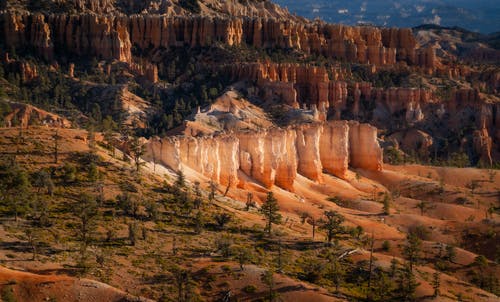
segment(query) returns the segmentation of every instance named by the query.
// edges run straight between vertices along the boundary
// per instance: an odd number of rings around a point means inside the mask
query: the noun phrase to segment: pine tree
[[[178,170],[176,174],[177,174],[177,178],[175,182],[175,186],[179,189],[185,188],[186,186],[186,181],[185,176],[182,170]]]
[[[245,210],[247,211],[251,210],[249,209],[256,206],[255,201],[253,201],[253,194],[249,192],[247,195],[247,198],[245,206]]]
[[[240,247],[236,249],[236,257],[240,267],[240,270],[243,271],[244,269],[244,265],[251,261],[252,259],[252,257],[251,250],[244,247]]]
[[[98,208],[96,200],[91,196],[87,194],[83,194],[80,198],[79,202],[73,206],[74,214],[79,220],[79,225],[78,225],[80,241],[80,256],[79,265],[85,268],[86,267],[87,253],[87,248],[90,243],[92,239],[92,235],[97,226],[96,225],[96,221],[98,214]]]
[[[227,213],[223,212],[222,212],[214,215],[214,220],[216,221],[217,227],[221,230],[223,229],[225,225],[231,221],[232,217],[232,216]]]
[[[384,195],[383,206],[383,210],[385,215],[389,215],[390,213],[390,200],[389,196],[387,192],[386,191]]]
[[[196,234],[201,234],[202,231],[204,226],[204,217],[202,211],[198,210],[195,216],[194,223],[194,230]]]
[[[416,208],[419,208],[420,209],[420,213],[422,217],[424,213],[429,209],[429,205],[428,202],[423,201],[419,201],[421,202],[417,203]]]
[[[133,223],[129,223],[128,226],[128,235],[130,242],[131,245],[134,246],[136,245],[138,228],[136,223],[135,222]]]
[[[276,198],[275,198],[273,193],[271,192],[272,191],[268,192],[267,197],[265,202],[261,207],[260,211],[265,217],[267,222],[266,223],[266,228],[265,228],[269,235],[270,233],[271,235],[271,231],[272,225],[273,223],[278,224],[280,223],[282,218],[281,214],[278,213],[279,209],[278,203]]]
[[[445,251],[446,249],[446,253],[445,257],[448,261],[453,263],[455,261],[456,257],[457,256],[455,247],[450,245],[447,245]]]
[[[434,290],[434,297],[438,297],[440,294],[440,285],[441,283],[440,278],[440,274],[437,270],[433,275],[432,285]]]
[[[400,273],[398,277],[398,284],[400,293],[401,301],[414,301],[415,299],[416,288],[420,285],[416,280],[411,268],[410,265],[406,265],[404,269]]]
[[[274,272],[271,270],[267,270],[261,274],[261,281],[267,286],[268,290],[268,301],[272,302],[276,300],[277,296],[275,289],[276,284],[274,278]]]
[[[59,141],[62,137],[58,135],[58,131],[56,130],[55,134],[53,135],[54,143],[54,163],[58,164],[59,150]]]
[[[420,259],[421,247],[422,244],[420,239],[414,234],[410,233],[407,238],[407,242],[403,249],[402,254],[405,256],[409,263],[409,267],[410,271],[413,271],[413,265],[417,263]]]
[[[319,228],[326,231],[327,235],[327,242],[330,243],[338,235],[345,232],[345,228],[341,225],[345,220],[343,216],[339,214],[335,211],[325,211],[324,215],[326,219],[321,218],[318,222],[319,222]]]
[[[134,137],[131,143],[130,149],[132,157],[134,161],[136,168],[136,172],[140,172],[140,167],[145,163],[141,162],[142,158],[146,152],[145,145],[140,142],[139,138],[135,137]]]

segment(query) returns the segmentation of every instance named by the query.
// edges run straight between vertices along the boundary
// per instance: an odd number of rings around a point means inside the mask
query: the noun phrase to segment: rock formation
[[[293,183],[296,177],[297,171],[297,155],[295,142],[297,134],[294,130],[273,128],[268,131],[262,132],[240,132],[236,134],[240,143],[240,168],[243,173],[262,184],[266,187],[270,187],[275,184],[287,190],[293,191]]]
[[[32,47],[41,56],[50,61],[54,57],[54,49],[65,50],[78,55],[93,55],[106,60],[115,60],[131,63],[133,46],[142,51],[157,51],[180,46],[201,47],[210,46],[217,42],[229,45],[240,45],[244,43],[257,48],[290,48],[302,51],[308,54],[315,54],[351,62],[379,65],[393,65],[398,62],[430,68],[435,67],[436,59],[432,48],[418,49],[415,39],[409,29],[398,29],[382,30],[372,27],[354,27],[321,23],[300,22],[271,18],[252,18],[197,16],[186,17],[161,15],[103,15],[89,14],[71,15],[61,14],[46,16],[38,13],[32,14],[8,11],[0,14],[0,20],[4,25],[2,34],[5,44],[16,47]],[[93,10],[104,11],[110,4],[106,1],[83,1],[78,1],[78,7],[89,7]]]
[[[383,111],[387,111],[389,115],[402,110],[406,111],[407,121],[411,123],[420,121],[425,117],[421,107],[432,102],[433,95],[429,90],[413,88],[392,88],[388,89],[376,88],[370,83],[366,82],[354,83],[348,83],[340,79],[347,75],[348,71],[340,69],[294,64],[253,63],[228,66],[223,69],[230,74],[234,81],[246,80],[253,81],[264,93],[263,98],[269,101],[279,101],[295,108],[301,108],[305,105],[312,108],[314,106],[320,110],[325,109],[335,113],[334,118],[339,120],[341,112],[347,108],[347,100],[350,96],[353,101],[351,112],[355,117],[361,114],[360,100],[364,100],[376,103],[379,106],[383,106]]]
[[[322,166],[325,171],[344,179],[346,176],[347,168],[349,164],[349,127],[347,122],[343,121],[338,122],[331,122],[324,124],[320,140],[321,141],[320,148],[320,154]]]
[[[357,122],[349,122],[349,152],[350,162],[352,166],[369,170],[378,171],[382,171],[383,153],[379,146],[377,139],[377,129],[371,125],[365,124],[361,124]]]
[[[187,167],[223,185],[236,186],[244,186],[246,181],[253,180],[267,188],[276,185],[286,190],[293,191],[294,179],[300,174],[314,181],[323,182],[323,171],[345,179],[349,164],[353,167],[378,171],[382,169],[382,152],[376,137],[377,129],[368,125],[355,122],[335,121],[322,123],[304,124],[284,129],[274,128],[263,131],[241,131],[230,134],[217,134],[210,136],[195,137],[179,136],[160,139],[151,139],[147,146],[148,158],[177,171]]]
[[[489,135],[488,130],[484,128],[474,131],[473,136],[473,147],[476,154],[477,154],[479,163],[487,166],[491,166],[493,162],[491,152],[492,154],[492,139]]]
[[[4,127],[17,127],[19,126],[25,128],[29,126],[45,126],[63,128],[67,128],[71,127],[71,122],[68,120],[58,115],[51,113],[30,105],[18,103],[10,102],[8,104],[12,111],[4,117]]]

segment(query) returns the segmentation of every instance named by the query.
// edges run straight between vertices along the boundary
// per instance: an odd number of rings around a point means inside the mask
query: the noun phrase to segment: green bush
[[[243,290],[244,292],[250,294],[255,293],[257,289],[256,286],[252,285],[248,285],[243,288]]]
[[[382,250],[386,251],[386,252],[390,250],[391,246],[390,242],[386,240],[386,242],[385,240],[382,244]]]
[[[17,300],[14,295],[14,292],[11,286],[6,286],[2,289],[1,293],[1,297],[2,301],[7,302],[16,302]]]

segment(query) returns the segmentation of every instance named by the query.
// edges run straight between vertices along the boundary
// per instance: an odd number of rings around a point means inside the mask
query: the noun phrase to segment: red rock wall
[[[310,53],[352,62],[380,65],[392,65],[399,61],[429,67],[434,67],[436,59],[432,49],[418,50],[415,40],[410,29],[400,29],[382,30],[370,27],[354,27],[321,23],[311,23],[259,18],[173,17],[158,15],[142,15],[124,16],[85,14],[71,16],[62,14],[49,16],[21,14],[6,11],[0,15],[3,25],[3,36],[7,45],[18,47],[27,46],[34,47],[39,54],[48,60],[52,60],[55,47],[68,50],[78,55],[88,54],[97,56],[107,60],[117,60],[131,63],[131,47],[135,46],[143,50],[153,50],[181,46],[209,46],[216,42],[234,45],[246,43],[257,48],[291,48]],[[110,4],[105,1],[79,1],[79,6],[105,11]]]
[[[234,81],[247,80],[254,81],[259,88],[264,92],[264,99],[271,101],[276,99],[295,108],[306,106],[311,107],[316,106],[319,110],[328,108],[337,109],[335,119],[340,119],[340,112],[346,108],[347,99],[350,96],[354,102],[352,109],[354,116],[360,114],[360,103],[361,99],[373,101],[386,106],[391,114],[398,111],[409,109],[414,116],[409,116],[409,119],[418,119],[418,111],[422,104],[431,102],[433,96],[430,91],[424,89],[406,88],[397,88],[383,89],[373,87],[371,83],[366,82],[356,83],[348,83],[339,79],[348,75],[348,71],[334,68],[328,69],[322,67],[294,64],[253,63],[228,66],[223,68],[225,72],[229,73]]]

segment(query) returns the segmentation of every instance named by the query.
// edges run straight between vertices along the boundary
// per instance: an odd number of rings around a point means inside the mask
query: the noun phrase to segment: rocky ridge
[[[209,46],[215,43],[223,43],[230,46],[245,44],[261,49],[274,48],[295,49],[308,54],[320,55],[350,62],[378,65],[393,65],[399,62],[431,69],[435,67],[437,61],[432,48],[420,49],[410,29],[381,29],[369,27],[353,27],[321,23],[301,22],[272,18],[232,17],[192,16],[188,17],[159,15],[99,15],[86,13],[77,15],[59,14],[44,15],[37,13],[7,11],[0,14],[0,20],[4,25],[3,38],[7,44],[17,48],[30,47],[48,61],[52,60],[56,51],[68,51],[77,55],[93,55],[108,60],[115,60],[132,63],[132,47],[152,53],[159,50],[182,46],[199,47]]]

